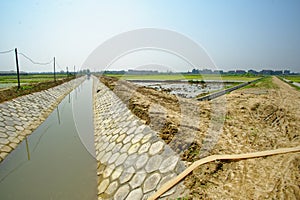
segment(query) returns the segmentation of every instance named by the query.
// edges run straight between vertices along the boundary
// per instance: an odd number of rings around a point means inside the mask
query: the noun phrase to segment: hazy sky
[[[19,51],[25,54],[37,62],[47,62],[55,56],[61,70],[68,66],[73,69],[74,64],[79,69],[92,51],[108,39],[123,32],[141,28],[156,28],[172,30],[185,35],[203,46],[218,67],[225,70],[238,69],[289,69],[300,73],[300,0],[293,0],[247,0],[211,0],[203,1],[197,0],[193,1],[173,0],[153,0],[103,1],[99,0],[71,1],[44,1],[0,0],[0,52],[17,47]],[[52,71],[52,65],[33,65],[20,55],[20,66],[22,71]],[[0,70],[15,70],[15,63],[14,52],[6,54],[0,54]]]

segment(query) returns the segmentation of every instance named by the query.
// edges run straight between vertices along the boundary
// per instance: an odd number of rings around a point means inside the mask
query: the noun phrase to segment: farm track
[[[127,82],[104,77],[100,79],[113,90],[127,105],[135,114],[160,133],[160,137],[166,141],[173,149],[180,153],[183,160],[188,164],[204,156],[216,154],[223,154],[244,153],[288,147],[300,146],[300,127],[299,123],[300,117],[300,92],[275,77],[272,80],[277,89],[255,87],[238,90],[226,95],[224,99],[218,99],[208,102],[198,102],[193,100],[178,98],[173,95],[143,87],[139,87]],[[201,166],[185,179],[185,185],[192,191],[186,198],[193,199],[300,199],[300,190],[299,186],[300,178],[300,156],[298,152],[290,154],[230,162],[221,162],[209,163]],[[222,119],[218,119],[222,129],[220,134],[211,134],[211,119],[216,117],[214,113],[226,112]],[[225,105],[226,110],[214,110],[218,104]],[[189,135],[192,141],[186,142]]]

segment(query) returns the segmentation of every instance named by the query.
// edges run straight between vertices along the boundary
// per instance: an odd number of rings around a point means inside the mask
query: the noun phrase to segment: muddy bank
[[[169,94],[174,94],[181,97],[188,98],[198,98],[212,92],[218,91],[239,84],[239,82],[228,82],[224,83],[219,81],[212,82],[212,81],[208,82],[202,81],[194,81],[190,80],[190,81],[140,81],[132,81],[130,82],[143,87],[144,86],[148,88],[152,88],[156,90],[157,91],[163,91],[168,93]]]

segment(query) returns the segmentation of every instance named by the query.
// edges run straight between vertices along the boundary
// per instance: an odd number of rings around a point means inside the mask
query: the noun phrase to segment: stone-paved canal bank
[[[185,169],[184,165],[180,160],[179,156],[172,151],[162,140],[157,137],[157,133],[152,130],[141,122],[111,90],[95,79],[94,86],[94,118],[95,134],[96,156],[98,163],[97,176],[98,174],[98,199],[114,199],[119,200],[123,199],[134,200],[146,199],[165,183],[169,180],[174,177]],[[179,196],[184,190],[183,184],[179,184],[178,186],[173,188],[163,195],[164,198],[173,198]]]
[[[58,86],[39,92],[19,97],[10,101],[4,102],[0,104],[0,162],[4,160],[4,159],[25,137],[33,132],[49,115],[65,96],[69,93],[85,79],[85,77],[81,77],[70,81]]]

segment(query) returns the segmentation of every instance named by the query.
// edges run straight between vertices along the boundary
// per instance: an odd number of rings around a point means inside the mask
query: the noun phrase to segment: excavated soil
[[[101,77],[100,80],[116,93],[127,105],[135,115],[142,119],[145,123],[158,132],[160,137],[176,151],[188,165],[202,157],[215,154],[223,154],[244,153],[288,147],[295,147],[300,145],[300,93],[292,87],[275,77],[271,78],[274,86],[270,88],[256,87],[250,87],[238,90],[224,96],[211,101],[200,102],[190,99],[185,99],[146,87],[141,87],[125,81],[107,77]],[[300,199],[300,153],[285,154],[245,160],[209,163],[202,165],[185,178],[185,184],[190,192],[184,199]]]

